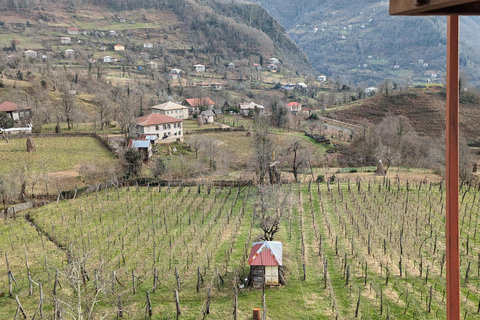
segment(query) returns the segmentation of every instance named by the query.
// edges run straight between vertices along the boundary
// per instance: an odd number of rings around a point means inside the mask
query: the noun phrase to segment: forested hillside
[[[252,4],[223,4],[212,1],[177,0],[148,1],[103,1],[97,0],[41,1],[37,0],[11,1],[0,1],[0,7],[3,12],[13,11],[15,14],[5,14],[11,18],[0,18],[3,34],[19,33],[18,27],[28,28],[31,35],[38,35],[37,41],[46,40],[48,34],[52,31],[60,32],[59,27],[77,26],[90,31],[89,28],[99,27],[99,23],[93,24],[94,16],[100,12],[104,14],[106,19],[123,15],[131,17],[133,23],[151,23],[150,27],[156,23],[161,25],[161,29],[140,27],[147,32],[149,40],[166,37],[164,33],[174,33],[176,39],[170,39],[174,44],[164,41],[167,46],[194,50],[204,54],[216,56],[216,63],[230,62],[235,59],[252,59],[258,63],[260,54],[266,57],[276,56],[290,68],[302,73],[314,73],[307,58],[285,34],[285,29],[277,22],[260,6]],[[125,35],[134,35],[137,25],[124,27]],[[18,49],[32,49],[30,43],[22,43]],[[11,38],[0,39],[4,45],[9,46]],[[168,18],[157,16],[162,11]],[[87,13],[90,9],[94,13]]]
[[[263,6],[287,28],[289,37],[294,40],[307,55],[315,68],[320,72],[333,77],[339,76],[343,80],[357,84],[363,82],[367,85],[374,85],[386,78],[408,82],[433,82],[444,83],[446,46],[446,19],[442,17],[393,17],[388,14],[388,1],[366,0],[355,1],[299,0],[253,0]],[[461,17],[461,44],[460,65],[468,74],[474,84],[480,80],[478,73],[480,62],[478,44],[473,41],[474,35],[480,33],[480,27],[476,18]]]

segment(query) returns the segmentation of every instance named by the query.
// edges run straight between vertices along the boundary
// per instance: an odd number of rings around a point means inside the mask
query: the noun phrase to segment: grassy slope
[[[281,228],[275,240],[283,241],[287,286],[266,288],[267,317],[271,319],[330,319],[337,313],[343,318],[353,318],[359,287],[362,291],[359,313],[361,317],[374,319],[389,316],[394,318],[413,317],[427,319],[445,318],[445,303],[442,297],[445,284],[440,265],[444,251],[444,211],[438,185],[431,188],[411,183],[408,199],[405,184],[399,191],[393,181],[391,191],[379,181],[370,177],[371,191],[364,182],[359,192],[356,185],[341,184],[342,193],[334,186],[330,193],[323,183],[318,194],[316,184],[284,185],[284,193],[290,194],[293,204],[292,210],[283,211]],[[176,286],[174,272],[177,267],[180,279],[180,301],[183,319],[195,319],[201,317],[205,304],[207,288],[211,286],[210,317],[218,319],[230,319],[233,299],[232,280],[237,269],[242,278],[249,272],[245,262],[251,242],[260,232],[258,218],[252,219],[253,203],[259,199],[255,188],[243,189],[213,188],[209,195],[206,187],[198,188],[141,188],[137,191],[132,188],[104,191],[71,201],[64,201],[31,211],[31,215],[41,228],[74,253],[74,261],[83,260],[89,280],[85,291],[91,296],[94,285],[94,269],[98,270],[98,286],[102,291],[95,313],[97,317],[107,314],[115,315],[118,295],[122,296],[122,301],[131,318],[143,317],[145,304],[145,291],[150,291],[154,317],[175,317],[173,291]],[[470,189],[461,205],[461,213],[467,210],[461,226],[462,282],[462,312],[474,316],[480,296],[475,268],[471,269],[469,281],[465,284],[465,274],[468,263],[476,265],[480,242],[475,236],[479,210],[473,205],[476,190]],[[18,219],[11,227],[8,221],[2,222],[3,250],[7,251],[11,260],[22,260],[21,248],[27,243],[29,257],[34,247],[41,248],[39,237],[31,236],[23,240],[21,234],[30,232],[34,229]],[[68,284],[66,275],[70,273],[60,254],[47,266],[51,275],[58,267],[62,286],[57,298],[72,305],[77,299],[75,290]],[[16,291],[30,318],[38,300],[38,288],[29,298],[25,279],[27,270],[18,261],[15,276],[22,289]],[[37,259],[29,258],[31,269],[39,270],[32,276],[35,281],[44,280],[46,298],[44,312],[52,315],[51,290],[54,281],[44,272],[42,251]],[[240,291],[238,309],[239,319],[249,319],[253,307],[261,307],[261,290],[248,289]],[[0,318],[12,318],[17,305],[13,298],[3,297]],[[398,266],[400,257],[399,235],[403,219],[409,222],[404,225],[402,277]],[[425,300],[431,285],[433,289],[431,314],[426,312]],[[201,270],[205,283],[201,284],[199,293],[195,291],[197,266]],[[154,294],[152,288],[154,266],[159,273],[160,286]],[[324,289],[323,258],[328,261],[329,285]],[[351,277],[348,286],[344,277],[344,257],[350,267]],[[122,286],[117,283],[112,295],[111,272],[115,271]],[[219,292],[216,287],[216,267],[224,279]],[[132,269],[138,277],[134,296],[131,278]],[[383,316],[379,316],[381,287],[383,294]],[[365,262],[368,266],[367,286],[363,284]],[[1,277],[0,284],[3,292],[7,287],[6,278]],[[366,253],[369,233],[371,237],[371,254]],[[304,262],[306,266],[306,281],[302,280]],[[322,256],[317,255],[322,236]],[[469,255],[464,243],[469,235]],[[386,267],[389,273],[389,281],[386,285]],[[272,203],[272,211],[279,204]],[[409,292],[407,305],[406,295],[407,287]],[[382,247],[385,239],[386,253]],[[14,250],[9,248],[11,240]]]
[[[438,135],[445,130],[445,115],[446,109],[444,96],[440,87],[433,86],[426,89],[410,89],[406,92],[402,92],[391,94],[388,98],[381,95],[377,95],[367,99],[353,102],[330,113],[330,116],[342,121],[353,123],[359,123],[365,119],[374,123],[379,123],[386,115],[403,115],[410,119],[411,124],[418,133],[425,135]],[[477,104],[461,104],[460,109],[460,129],[468,140],[477,138],[480,134],[479,128],[476,124],[480,122],[480,115]]]
[[[38,171],[42,170],[41,163],[48,162],[49,172],[70,170],[83,163],[94,163],[100,165],[112,164],[115,160],[115,156],[103,146],[97,139],[88,137],[57,137],[51,138],[42,137],[38,138],[34,138],[37,150],[36,152],[28,153],[26,149],[26,139],[10,139],[7,143],[4,139],[0,143],[0,170],[7,170],[14,164],[23,161],[33,164],[33,171]]]

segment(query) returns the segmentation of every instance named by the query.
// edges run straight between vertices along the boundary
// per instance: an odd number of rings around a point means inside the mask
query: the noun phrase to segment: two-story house
[[[188,107],[182,105],[171,101],[167,102],[159,105],[156,105],[151,107],[152,113],[158,113],[162,114],[178,119],[188,119]]]
[[[135,120],[135,134],[138,138],[143,134],[157,134],[159,138],[156,143],[168,143],[178,141],[183,143],[183,127],[182,120],[171,117],[163,114],[157,113],[154,113],[140,117]]]

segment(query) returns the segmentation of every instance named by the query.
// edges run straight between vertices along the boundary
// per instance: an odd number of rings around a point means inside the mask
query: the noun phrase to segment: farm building
[[[61,37],[61,43],[64,44],[70,44],[71,42],[71,38],[69,37]]]
[[[65,50],[65,55],[66,57],[73,56],[74,56],[75,53],[73,49],[69,49]]]
[[[261,242],[254,242],[248,259],[248,263],[251,267],[250,272],[250,282],[254,288],[260,288],[264,285],[279,285],[280,283],[284,284],[283,277],[283,271],[278,268],[282,266],[282,243],[277,241],[265,241]]]
[[[125,50],[125,46],[120,44],[116,44],[115,46],[114,44],[114,50],[117,51],[123,51]]]
[[[129,148],[133,148],[140,152],[144,155],[144,162],[147,162],[152,155],[152,146],[149,140],[136,140],[130,139],[129,142],[128,146]]]
[[[28,106],[21,106],[15,103],[6,101],[0,104],[0,112],[2,111],[6,112],[9,117],[11,117],[12,120],[16,121],[27,120],[27,121],[31,119],[32,114],[31,112],[33,108]]]
[[[214,122],[214,118],[215,114],[212,110],[204,110],[206,111],[202,111],[200,115],[201,115],[203,120],[204,124],[209,124]]]

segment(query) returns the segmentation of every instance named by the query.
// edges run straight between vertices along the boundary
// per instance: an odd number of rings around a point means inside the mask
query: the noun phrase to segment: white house
[[[279,59],[273,57],[269,59],[268,60],[268,64],[280,64],[280,63]]]
[[[37,58],[37,52],[32,50],[26,50],[25,52],[25,56],[28,57],[33,58]]]
[[[71,38],[69,37],[61,37],[61,43],[64,44],[70,44],[71,42]]]
[[[369,87],[365,89],[365,93],[368,95],[375,95],[377,93],[378,89],[379,88],[373,87]]]
[[[77,28],[72,27],[67,29],[67,33],[71,35],[78,35],[79,33],[79,29]]]
[[[156,62],[150,61],[152,62],[148,62],[147,65],[150,69],[157,69],[158,66]]]
[[[167,102],[159,105],[156,105],[151,107],[152,113],[158,113],[162,114],[179,119],[188,119],[188,107],[182,105],[171,101]]]
[[[317,80],[321,82],[325,82],[327,79],[327,77],[323,75],[321,75],[317,77]]]
[[[113,57],[109,56],[105,56],[103,59],[104,64],[105,63],[109,63],[113,61]]]
[[[65,51],[65,55],[66,57],[73,56],[74,56],[74,52],[75,53],[73,49],[68,49],[66,50]]]
[[[205,72],[205,66],[200,64],[195,64],[197,65],[194,65],[195,72]]]
[[[153,113],[151,114],[140,117],[135,120],[135,127],[134,131],[137,137],[141,136],[143,134],[158,134],[159,138],[156,143],[166,143],[178,141],[183,142],[183,129],[182,120],[171,117],[163,114],[157,113]]]
[[[151,43],[144,43],[143,46],[145,48],[153,48],[153,44]]]
[[[256,111],[261,115],[265,114],[265,107],[261,105],[251,102],[249,103],[245,102],[239,104],[240,114],[247,115],[252,111]]]
[[[180,74],[182,70],[177,68],[172,69],[170,70],[170,74]]]

